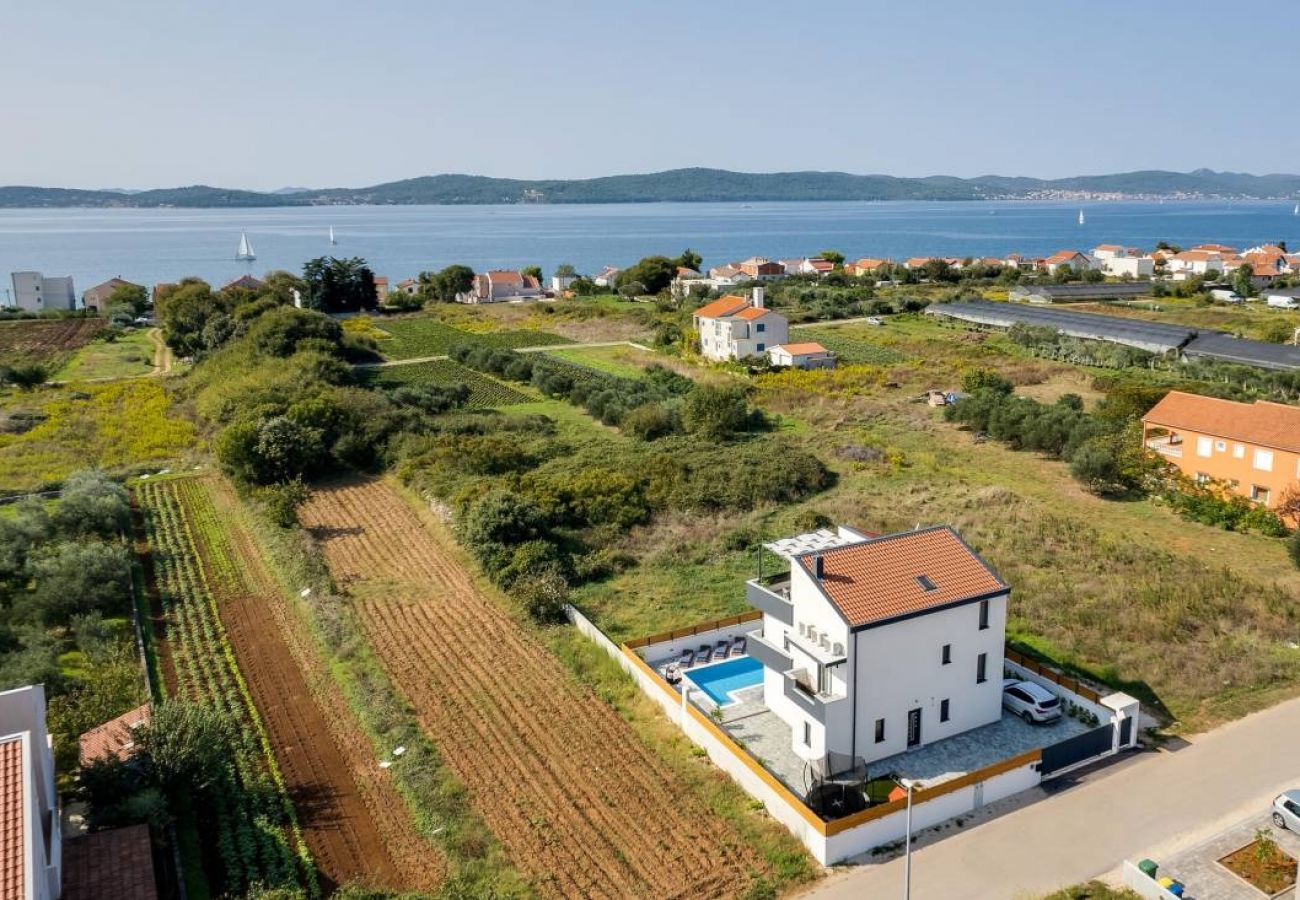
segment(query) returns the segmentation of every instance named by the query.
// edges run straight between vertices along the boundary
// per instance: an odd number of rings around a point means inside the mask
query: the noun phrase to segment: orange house
[[[1300,485],[1300,407],[1265,401],[1244,403],[1172,391],[1143,417],[1144,445],[1197,481],[1218,480],[1230,486],[1234,491],[1270,508],[1276,508],[1288,489]]]

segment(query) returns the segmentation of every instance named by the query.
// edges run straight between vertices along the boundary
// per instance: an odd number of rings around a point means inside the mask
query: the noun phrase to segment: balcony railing
[[[793,605],[790,598],[790,578],[789,573],[761,580],[751,580],[746,583],[746,596],[749,603],[766,614],[771,615],[784,624],[793,625]]]
[[[1157,438],[1148,440],[1146,444],[1147,448],[1164,456],[1172,458],[1181,458],[1183,455],[1183,443],[1180,441],[1174,442],[1167,438]]]
[[[748,654],[756,659],[766,667],[782,673],[788,672],[794,665],[792,657],[783,650],[765,639],[760,631],[755,631],[747,634],[747,648]]]
[[[818,691],[807,669],[801,669],[784,673],[784,694],[799,708],[822,724],[826,723],[828,708],[838,701],[844,699],[844,695],[829,695]]]

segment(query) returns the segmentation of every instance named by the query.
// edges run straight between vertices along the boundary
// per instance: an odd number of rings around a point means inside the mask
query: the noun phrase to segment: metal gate
[[[1119,744],[1120,747],[1126,747],[1130,742],[1132,737],[1133,721],[1133,717],[1126,717],[1121,721]]]
[[[1109,723],[1043,748],[1040,766],[1040,774],[1045,777],[1077,763],[1108,753],[1113,747],[1114,729],[1113,724]]]

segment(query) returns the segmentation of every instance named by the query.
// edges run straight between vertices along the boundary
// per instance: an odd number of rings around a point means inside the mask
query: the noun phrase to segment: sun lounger
[[[702,665],[711,662],[713,649],[711,645],[703,643],[697,652],[697,662]]]
[[[744,655],[747,651],[747,641],[746,637],[742,635],[733,639],[730,650],[730,655],[735,656]]]
[[[719,640],[714,647],[713,656],[714,660],[726,659],[729,651],[730,641],[726,640]]]
[[[683,651],[678,660],[678,665],[682,668],[689,668],[695,663],[696,654],[694,650],[688,648]]]

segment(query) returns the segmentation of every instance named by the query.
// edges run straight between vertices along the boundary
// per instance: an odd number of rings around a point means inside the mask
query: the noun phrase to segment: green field
[[[389,336],[380,341],[380,351],[388,359],[396,360],[445,355],[453,345],[468,343],[495,348],[514,349],[519,347],[561,345],[571,342],[567,339],[549,332],[526,330],[517,330],[486,332],[472,332],[459,329],[432,318],[415,317],[400,319],[385,320],[377,327]]]
[[[393,366],[375,367],[361,370],[366,381],[373,384],[392,386],[408,384],[448,385],[463,382],[470,390],[469,407],[496,407],[529,402],[532,398],[504,384],[448,359]]]
[[[624,346],[588,347],[555,350],[546,352],[545,356],[565,362],[586,367],[620,377],[636,378],[642,374],[645,367],[655,361],[654,354],[626,345]]]
[[[153,371],[154,344],[150,341],[147,330],[134,329],[124,333],[112,340],[97,339],[83,347],[51,377],[53,381],[71,381],[116,378],[145,375]]]
[[[906,357],[898,351],[871,340],[868,336],[881,331],[879,326],[844,325],[832,327],[800,328],[791,332],[790,342],[815,341],[837,354],[840,364],[889,365],[903,361]]]

